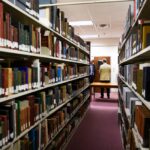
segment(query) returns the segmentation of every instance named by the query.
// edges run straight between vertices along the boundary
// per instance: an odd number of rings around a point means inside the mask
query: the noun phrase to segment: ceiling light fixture
[[[73,21],[69,22],[70,25],[75,26],[92,26],[93,24],[93,22],[91,21]]]
[[[89,39],[98,38],[100,36],[97,34],[93,35],[80,35],[81,38],[85,39]]]

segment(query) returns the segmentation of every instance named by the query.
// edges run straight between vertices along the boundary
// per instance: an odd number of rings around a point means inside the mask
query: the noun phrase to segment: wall
[[[118,67],[118,50],[117,46],[107,47],[93,47],[92,45],[91,50],[91,60],[94,59],[94,56],[110,56],[111,58],[111,82],[116,83],[117,83]]]

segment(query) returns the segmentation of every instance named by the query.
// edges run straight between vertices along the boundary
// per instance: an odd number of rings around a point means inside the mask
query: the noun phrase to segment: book
[[[142,94],[145,100],[150,101],[150,77],[149,79],[150,71],[150,67],[144,67],[143,70],[143,83]]]
[[[60,26],[61,22],[60,18],[61,20],[60,15],[60,10],[61,9],[57,8],[56,13],[56,24],[55,22],[56,26],[57,27],[55,27],[57,32],[61,33],[60,32]]]
[[[51,18],[51,7],[47,7],[49,8],[40,8],[39,11],[39,20],[44,24],[50,28],[52,27]]]
[[[150,25],[143,25],[143,30],[142,34],[143,32],[142,37],[142,49],[143,49],[150,45],[150,41],[149,43],[150,37]]]
[[[15,105],[13,104],[6,104],[4,105],[0,105],[0,115],[6,115],[8,118],[9,124],[8,122],[9,126],[8,128],[9,134],[9,139],[8,137],[9,141],[12,141],[14,139],[15,135],[15,126],[14,117],[14,113]]]
[[[139,69],[138,71],[137,69],[137,91],[141,96],[142,94],[143,80],[143,70]]]
[[[64,37],[65,35],[65,18],[64,11],[60,11],[60,32]]]
[[[138,98],[134,97],[131,97],[130,100],[129,109],[131,118],[130,116],[130,119],[131,125],[129,126],[134,127],[135,119],[135,109],[136,105],[142,105],[142,101],[141,103]]]
[[[52,6],[51,9],[51,17],[52,29],[56,30],[56,20],[57,10],[57,6]],[[57,3],[57,0],[51,0],[50,3],[50,4],[54,4]]]
[[[141,137],[141,140],[142,146],[147,147],[149,146],[149,135],[150,119],[150,113],[148,109],[143,105],[138,105],[137,107],[136,105],[135,116],[136,114],[135,118],[135,122],[139,133]]]
[[[4,12],[3,8],[3,4],[4,3],[0,2],[0,11],[1,9],[0,14],[0,46],[4,46],[3,45],[4,40],[3,42],[4,39],[4,20],[3,15],[4,17],[4,13],[3,10]]]
[[[40,149],[44,149],[46,145],[47,144],[49,139],[48,138],[48,126],[47,119],[45,120],[41,123],[41,138],[42,136],[40,144],[41,143],[40,147],[41,145]]]
[[[35,128],[33,128],[33,129],[29,131],[28,136],[29,134],[29,139],[32,144],[31,143],[31,148],[32,150],[36,150],[39,149],[39,141],[38,143],[39,139],[39,128],[37,127]]]

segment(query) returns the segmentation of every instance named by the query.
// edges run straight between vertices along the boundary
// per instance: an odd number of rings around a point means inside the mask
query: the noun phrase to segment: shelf
[[[136,54],[132,56],[126,60],[121,62],[120,65],[124,65],[132,63],[136,63],[144,61],[149,61],[150,59],[150,46],[148,46],[148,47],[142,50]]]
[[[52,32],[57,36],[63,39],[69,43],[70,44],[78,48],[84,52],[84,53],[89,54],[89,51],[84,48],[79,44],[78,44],[67,38],[63,36],[59,33],[50,28],[43,24],[37,19],[32,16],[23,10],[7,0],[2,0],[2,2],[6,5],[5,9],[12,13],[14,17],[18,18],[22,20],[27,23],[32,23],[33,25],[33,22],[37,25],[44,28],[46,30],[48,30]]]
[[[150,19],[149,13],[150,7],[150,1],[148,0],[144,0],[144,1],[141,8],[140,9],[137,16],[136,17],[135,21],[134,22],[128,32],[123,42],[122,41],[121,50],[125,44],[127,41],[127,40],[134,29],[136,25],[137,24],[139,19]]]
[[[38,58],[44,61],[49,61],[49,60],[57,62],[64,62],[73,63],[85,65],[89,65],[89,63],[78,61],[76,61],[68,59],[64,59],[56,57],[50,56],[39,54],[32,53],[16,50],[15,50],[7,48],[0,48],[0,50],[1,56],[5,56],[8,60],[8,55],[10,54],[14,54],[12,55],[11,56],[12,59],[13,57],[16,58],[23,59],[24,57],[29,58],[34,58],[32,59]]]
[[[64,106],[74,98],[77,96],[87,88],[90,86],[88,85],[83,88],[77,91],[76,94],[65,102],[58,106],[52,110],[47,114],[42,119],[37,122],[32,126],[28,129],[27,129],[13,140],[13,141],[9,143],[5,146],[2,147],[2,150],[6,150],[8,148],[22,137],[27,134],[27,133],[38,125],[46,119],[46,118],[54,113]]]
[[[72,114],[70,119],[68,119],[65,123],[61,128],[60,130],[59,128],[59,130],[52,138],[45,147],[44,150],[47,148],[47,147],[57,136],[64,128],[75,115],[77,112],[88,99],[90,96],[90,94],[88,94],[84,99],[84,101],[80,104],[79,104],[78,108],[74,110]]]
[[[150,110],[150,102],[146,101],[143,97],[134,90],[131,85],[130,85],[123,79],[122,75],[119,75],[119,77],[123,82],[126,86],[128,86],[131,91],[144,103],[146,107]]]
[[[24,96],[28,94],[29,94],[39,91],[49,88],[59,85],[69,82],[77,80],[83,78],[88,77],[88,75],[83,75],[85,76],[82,76],[75,78],[60,82],[52,84],[47,85],[43,87],[37,88],[39,89],[33,89],[28,91],[17,93],[19,94],[14,94],[7,97],[0,98],[0,103],[5,102],[9,100],[14,99],[19,97]]]

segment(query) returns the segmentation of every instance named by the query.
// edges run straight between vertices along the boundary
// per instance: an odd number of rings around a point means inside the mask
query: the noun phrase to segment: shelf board
[[[85,62],[79,61],[78,61],[67,59],[60,58],[46,55],[39,54],[27,52],[16,50],[11,49],[7,48],[0,48],[1,57],[2,56],[3,56],[7,58],[8,60],[8,55],[12,54],[11,57],[12,58],[14,58],[12,57],[21,59],[28,58],[33,58],[33,59],[37,58],[44,61],[49,61],[49,60],[57,62],[64,62],[73,63],[85,65],[89,65],[90,64]]]
[[[150,46],[148,46],[148,47],[142,50],[136,54],[132,56],[126,60],[121,62],[120,65],[124,65],[132,63],[136,63],[140,62],[149,61],[150,59]]]
[[[8,101],[12,99],[19,98],[17,97],[25,96],[25,95],[40,91],[45,89],[53,87],[59,85],[69,82],[73,81],[86,77],[88,77],[88,75],[83,75],[85,76],[82,76],[75,78],[60,82],[47,85],[46,86],[35,89],[30,90],[18,93],[19,94],[14,94],[7,97],[4,97],[0,98],[0,103]]]
[[[2,150],[6,150],[8,148],[12,145],[22,137],[27,134],[27,133],[38,125],[42,122],[48,117],[57,111],[64,106],[74,98],[77,96],[87,88],[90,86],[88,85],[84,87],[76,92],[76,94],[63,103],[58,106],[52,110],[47,114],[42,119],[38,121],[32,126],[28,129],[27,129],[14,139],[13,141],[2,147]]]
[[[20,8],[18,7],[14,4],[7,0],[2,0],[2,2],[6,5],[4,6],[7,11],[12,13],[14,18],[18,18],[28,24],[33,24],[33,22],[38,26],[39,26],[45,29],[46,30],[48,30],[52,32],[57,36],[63,39],[70,44],[78,48],[84,52],[84,53],[89,54],[89,51],[84,48],[79,44],[77,44],[71,40],[63,36],[59,33],[48,27],[42,23],[37,19],[35,18],[31,15],[26,12]]]
[[[130,85],[123,79],[122,75],[119,75],[119,77],[123,82],[126,86],[128,86],[131,91],[140,99],[138,100],[141,100],[146,107],[150,110],[150,102],[146,101],[143,97],[134,90],[131,85]]]
[[[136,18],[128,32],[123,42],[122,41],[121,49],[122,49],[127,41],[127,39],[128,39],[130,35],[133,31],[138,22],[139,19],[150,19],[149,13],[150,7],[150,1],[148,0],[144,0],[144,1],[141,8],[140,9],[137,16],[136,17]]]

